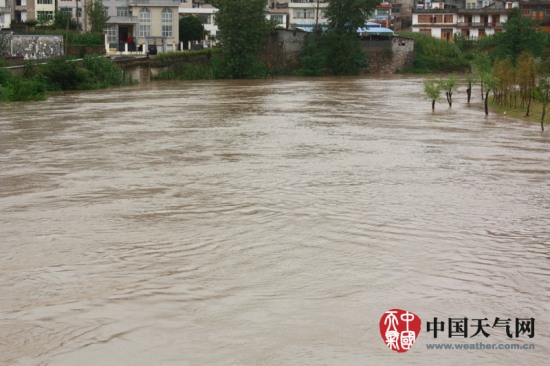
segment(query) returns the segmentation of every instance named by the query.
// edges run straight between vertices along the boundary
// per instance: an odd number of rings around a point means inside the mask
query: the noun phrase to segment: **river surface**
[[[431,103],[423,98],[422,79],[414,77],[378,78],[341,78],[148,83],[128,88],[53,96],[44,102],[0,104],[0,365],[543,365],[550,356],[550,133],[541,134],[539,125],[497,115],[484,116],[478,90],[470,107],[463,91],[456,93],[451,110],[441,101],[432,114]],[[414,346],[406,353],[396,353],[386,347],[378,329],[381,316],[392,307],[412,311],[422,319],[422,329]],[[428,350],[427,344],[481,343],[534,345],[535,350]],[[427,331],[427,323],[435,319],[468,318],[467,338]],[[514,333],[516,318],[535,318],[534,337]],[[476,319],[487,318],[489,338],[475,332]],[[509,319],[511,339],[501,319]]]

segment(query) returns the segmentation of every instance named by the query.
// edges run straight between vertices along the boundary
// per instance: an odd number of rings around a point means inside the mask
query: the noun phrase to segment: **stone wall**
[[[413,66],[414,58],[414,40],[409,38],[394,36],[389,39],[383,40],[363,40],[363,46],[366,50],[370,73],[383,74],[393,74],[399,71],[404,70]]]
[[[0,57],[21,57],[26,60],[39,60],[64,55],[64,44],[62,35],[15,35],[10,32],[2,32],[0,35]]]
[[[6,57],[11,56],[10,51],[11,38],[13,33],[14,32],[0,32],[0,57]]]

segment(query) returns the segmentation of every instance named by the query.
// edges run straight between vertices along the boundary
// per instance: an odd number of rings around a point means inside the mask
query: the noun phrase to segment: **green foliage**
[[[180,42],[183,42],[186,48],[189,41],[195,41],[202,40],[204,36],[204,27],[200,19],[193,15],[183,16],[179,21],[179,38]]]
[[[9,98],[12,101],[22,101],[41,100],[45,100],[47,96],[47,87],[43,80],[36,79],[26,79],[19,77],[15,77],[13,81],[11,86],[11,90]]]
[[[328,66],[334,75],[354,75],[359,74],[360,70],[366,63],[366,58],[361,48],[360,39],[354,34],[349,34],[345,33],[341,34],[329,32],[325,34],[328,54]]]
[[[528,53],[532,54],[536,57],[542,55],[546,39],[546,35],[536,30],[536,23],[528,17],[522,16],[518,8],[510,10],[507,22],[503,25],[504,31],[496,35],[497,43],[495,54],[497,58],[505,58],[510,57],[514,65],[517,61],[521,53]]]
[[[91,28],[91,33],[102,33],[104,28],[106,27],[107,22],[110,18],[107,14],[107,8],[103,4],[103,0],[89,0],[85,4],[85,10],[88,17]]]
[[[210,49],[188,51],[159,53],[156,57],[155,60],[162,62],[181,61],[190,61],[198,58],[202,56],[206,57],[207,61],[211,59],[212,55],[220,52],[220,49],[214,49],[208,48]]]
[[[103,33],[86,33],[68,32],[68,41],[70,45],[89,46],[103,46],[105,41],[105,37]]]
[[[110,86],[119,86],[124,84],[124,73],[122,69],[121,69],[109,60],[103,57],[94,57],[86,56],[83,60],[83,64],[85,68],[89,70],[93,76],[95,82],[105,87]]]
[[[78,26],[76,20],[72,18],[72,14],[68,12],[62,11],[56,11],[54,15],[54,20],[52,25],[52,29],[61,30],[67,30],[65,29],[73,30],[77,30]]]
[[[219,9],[215,16],[220,32],[219,38],[221,42],[222,53],[219,58],[213,59],[216,76],[222,78],[257,78],[266,74],[258,60],[270,30],[270,24],[264,15],[265,5],[265,0],[213,0],[212,4]]]
[[[363,27],[367,17],[381,1],[375,0],[329,0],[324,13],[328,21],[328,30],[340,34],[345,33],[355,35],[358,27]]]
[[[86,84],[89,80],[89,74],[83,70],[77,67],[76,63],[68,60],[65,58],[61,57],[52,59],[44,66],[42,73],[48,84],[49,90],[77,90],[81,84]]]
[[[213,71],[211,67],[203,65],[197,64],[177,64],[165,69],[160,71],[156,78],[156,79],[161,80],[204,80],[213,79]]]
[[[1,59],[0,61],[0,86],[7,85],[8,85],[12,78],[12,74],[10,70],[5,68],[5,65]]]
[[[300,67],[296,72],[297,75],[304,76],[321,76],[325,74],[327,66],[328,55],[325,47],[324,46],[324,39],[320,33],[314,32],[306,38],[300,61]]]
[[[425,79],[424,82],[424,91],[426,95],[427,98],[432,101],[436,101],[440,99],[442,91],[441,83],[439,81],[430,79]]]
[[[440,39],[437,39],[429,35],[421,33],[412,33],[400,32],[401,35],[414,39],[414,43],[415,58],[413,68],[413,72],[422,73],[460,72],[469,70],[469,64],[464,55],[456,45]]]

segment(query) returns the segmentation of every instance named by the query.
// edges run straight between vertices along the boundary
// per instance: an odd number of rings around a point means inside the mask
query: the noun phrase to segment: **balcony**
[[[138,22],[138,17],[136,16],[111,16],[108,21],[107,23],[110,24],[137,24]]]
[[[0,13],[11,13],[11,7],[0,7]]]

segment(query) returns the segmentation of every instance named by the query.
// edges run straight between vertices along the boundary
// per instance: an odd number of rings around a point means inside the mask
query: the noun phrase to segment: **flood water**
[[[478,91],[469,107],[463,90],[457,93],[451,109],[441,101],[432,114],[431,103],[423,98],[422,79],[414,77],[294,79],[149,83],[129,88],[54,96],[44,102],[0,104],[0,365],[543,365],[550,355],[549,279],[550,239],[550,133],[541,134],[539,125],[497,115],[484,116]],[[399,354],[387,348],[379,333],[381,314],[395,307],[416,313],[424,323],[412,350]],[[491,337],[474,336],[476,319],[487,318],[492,326],[496,318],[509,318],[513,333],[516,318],[535,318],[535,334],[508,337],[504,327],[486,327]],[[427,343],[477,343],[535,344],[535,350],[427,350]],[[426,321],[469,318],[467,338],[427,332]]]

